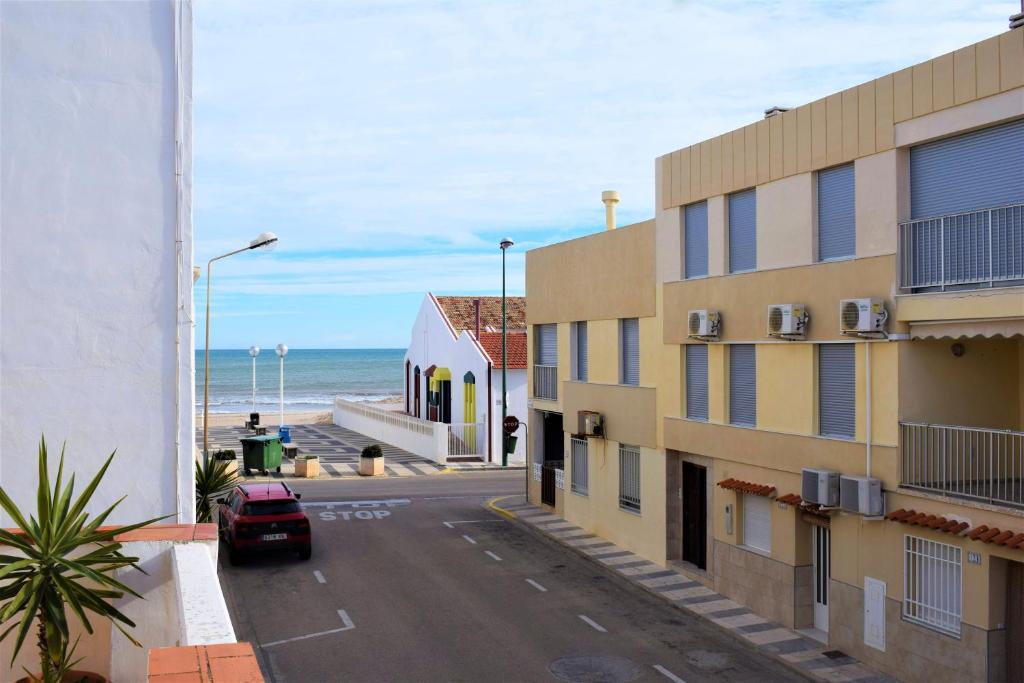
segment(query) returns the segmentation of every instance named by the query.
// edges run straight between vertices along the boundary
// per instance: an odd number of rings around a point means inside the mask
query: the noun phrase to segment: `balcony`
[[[557,400],[557,386],[558,382],[557,377],[557,365],[534,365],[534,377],[533,394],[536,398],[552,400]]]
[[[906,222],[899,225],[899,284],[906,291],[938,291],[986,288],[1024,284],[1024,205],[1019,204]]]
[[[1024,508],[1024,432],[943,425],[900,422],[901,486],[943,495],[994,504]]]

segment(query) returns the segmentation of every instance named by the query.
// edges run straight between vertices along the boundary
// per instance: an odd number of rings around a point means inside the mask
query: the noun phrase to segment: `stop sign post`
[[[503,423],[503,429],[505,433],[510,435],[517,431],[519,427],[520,423],[517,417],[509,415],[504,418]]]

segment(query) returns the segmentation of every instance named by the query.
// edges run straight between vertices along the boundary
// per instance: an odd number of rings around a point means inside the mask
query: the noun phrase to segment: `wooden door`
[[[682,462],[682,559],[702,569],[706,569],[707,519],[706,468],[687,462]]]

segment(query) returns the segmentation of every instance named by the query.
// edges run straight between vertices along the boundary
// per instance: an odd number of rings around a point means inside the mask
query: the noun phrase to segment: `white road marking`
[[[593,620],[586,616],[581,614],[577,616],[583,621],[599,632],[606,633],[607,631],[604,627],[597,623]]]
[[[388,510],[340,510],[338,511],[328,510],[317,513],[319,518],[323,521],[336,521],[340,517],[343,521],[360,520],[380,520],[390,516],[392,513]]]
[[[351,630],[356,627],[345,610],[337,610],[338,615],[344,625],[342,628],[328,630],[296,637],[275,641],[268,643],[263,643],[260,647],[271,647],[283,644],[322,636]]]
[[[496,561],[503,561],[501,560],[503,559],[493,552],[489,550],[485,551],[485,553],[490,557]]]
[[[653,665],[653,668],[667,678],[675,683],[685,683],[684,679],[677,676],[670,671],[662,665]]]
[[[467,535],[463,535],[462,537],[468,542],[471,544],[477,544],[477,542],[471,537]]]
[[[318,582],[321,584],[325,584],[326,580],[322,573],[318,570],[314,570],[313,574]]]
[[[526,582],[541,592],[547,592],[546,588],[537,582],[531,579],[525,579]]]
[[[336,506],[346,506],[354,508],[374,508],[382,506],[388,507],[405,506],[410,504],[411,500],[407,498],[399,499],[362,500],[350,501],[342,501],[324,502],[320,501],[308,502],[302,502],[302,506],[306,508],[315,507],[324,507],[331,509]]]
[[[443,525],[449,528],[454,528],[453,525],[460,524],[492,523],[506,522],[508,520],[502,519],[493,519],[473,520],[469,520],[447,521],[443,522]]]

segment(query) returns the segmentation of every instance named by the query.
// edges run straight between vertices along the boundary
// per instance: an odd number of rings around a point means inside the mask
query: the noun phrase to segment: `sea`
[[[404,389],[403,366],[405,349],[290,349],[284,359],[284,411],[330,411],[335,396],[356,401],[387,401],[401,396]],[[210,390],[209,408],[211,413],[249,413],[252,407],[252,360],[247,350],[210,349]],[[274,348],[262,349],[256,360],[256,408],[258,412],[271,412],[279,409],[279,361]],[[203,405],[204,351],[196,350],[196,409],[201,412]]]

